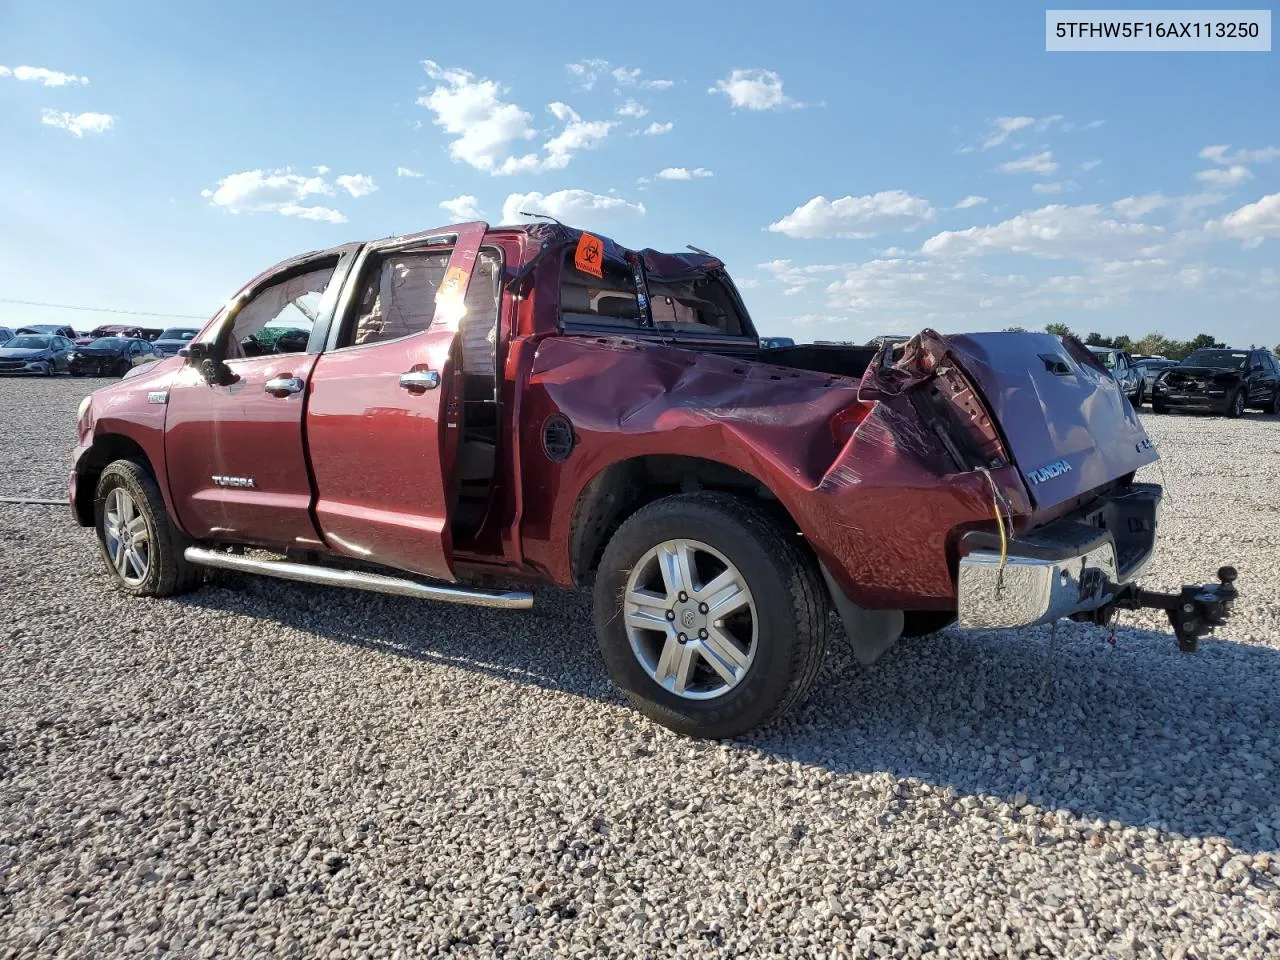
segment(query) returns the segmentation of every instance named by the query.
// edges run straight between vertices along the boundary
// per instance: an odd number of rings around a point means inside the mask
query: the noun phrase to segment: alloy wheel
[[[755,657],[759,626],[755,602],[743,575],[725,556],[706,544],[685,538],[662,542],[643,555],[628,577],[622,604],[627,637],[635,657],[650,678],[672,694],[689,700],[708,700],[727,694],[744,679]]]
[[[150,569],[151,551],[150,537],[145,518],[138,509],[132,497],[125,488],[117,486],[110,490],[105,501],[103,520],[103,536],[109,558],[116,573],[129,586],[138,586],[145,580]]]

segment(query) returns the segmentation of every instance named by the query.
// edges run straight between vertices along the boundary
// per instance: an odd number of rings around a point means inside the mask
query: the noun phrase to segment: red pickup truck
[[[1184,649],[1225,620],[1234,597],[1234,570],[1222,569],[1219,583],[1153,595],[1133,584],[1154,549],[1161,487],[1134,481],[1135,470],[1158,457],[1127,399],[1086,347],[1045,334],[1001,333],[942,336],[931,331],[878,347],[763,344],[724,265],[710,254],[634,250],[558,223],[492,228],[480,222],[305,254],[275,266],[247,284],[179,355],[145,367],[83,401],[69,492],[78,523],[96,529],[105,562],[126,592],[157,597],[195,588],[207,567],[510,610],[533,604],[521,584],[594,585],[595,627],[608,671],[640,711],[677,730],[697,736],[731,737],[775,717],[803,698],[819,670],[834,608],[859,659],[869,663],[901,637],[944,627],[1015,627],[1073,617],[1105,622],[1119,607],[1163,607]]]

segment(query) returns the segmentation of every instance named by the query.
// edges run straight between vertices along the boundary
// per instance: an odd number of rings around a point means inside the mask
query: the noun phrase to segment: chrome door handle
[[[265,391],[273,395],[281,397],[299,393],[304,389],[305,383],[301,378],[293,377],[277,377],[265,382],[264,387]]]
[[[412,391],[436,389],[440,384],[440,374],[436,371],[424,370],[402,373],[399,378],[399,386]]]

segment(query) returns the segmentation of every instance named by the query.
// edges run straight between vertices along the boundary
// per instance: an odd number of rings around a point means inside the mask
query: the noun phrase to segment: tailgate
[[[945,339],[955,360],[979,388],[998,424],[1037,507],[1049,508],[1112,481],[1158,459],[1158,455],[1119,384],[1108,373],[1089,362],[1054,335],[1012,332],[947,335]]]

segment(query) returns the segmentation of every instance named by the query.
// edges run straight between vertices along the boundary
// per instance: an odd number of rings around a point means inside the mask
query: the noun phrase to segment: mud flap
[[[864,665],[870,665],[895,644],[901,636],[905,621],[904,612],[900,610],[867,610],[851,601],[829,572],[825,565],[820,563],[820,568],[835,607],[843,623],[850,645],[857,660]]]

